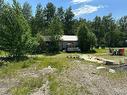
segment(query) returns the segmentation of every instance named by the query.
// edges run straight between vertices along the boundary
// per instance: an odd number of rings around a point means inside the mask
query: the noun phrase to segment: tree
[[[45,17],[46,25],[48,26],[51,22],[55,16],[56,14],[56,7],[52,4],[54,3],[49,2],[46,6],[46,8],[44,8],[44,12],[43,12]]]
[[[94,47],[95,47],[97,43],[97,39],[95,34],[92,32],[88,32],[88,38],[90,46],[91,51],[93,48]]]
[[[28,2],[25,2],[23,5],[22,11],[24,16],[27,21],[31,21],[30,20],[32,16],[32,11],[31,7]]]
[[[106,37],[106,42],[108,43],[106,43],[108,47],[120,47],[124,46],[125,42],[124,36],[125,36],[123,32],[121,32],[117,27],[115,30],[111,32],[107,32],[106,35],[105,39]]]
[[[85,24],[83,23],[81,23],[78,31],[78,40],[79,46],[82,52],[90,51],[90,50],[94,45],[95,47],[96,41],[96,37],[94,33],[93,35],[92,31],[91,33]]]
[[[103,18],[101,19],[100,17],[96,17],[94,20],[93,25],[93,31],[96,35],[98,40],[97,43],[98,41],[98,46],[102,46],[100,47],[106,46],[106,41],[105,43],[106,39],[105,41],[105,35],[107,32],[111,32],[114,31],[115,27],[116,28],[115,20],[112,18],[112,14],[110,14],[106,16],[101,17]]]
[[[36,10],[35,17],[32,17],[31,21],[32,33],[34,36],[39,33],[43,33],[44,31],[44,20],[43,9],[41,4],[38,4],[36,8]]]
[[[94,32],[97,38],[98,47],[101,46],[102,46],[103,42],[101,41],[104,37],[105,33],[104,35],[104,31],[103,33],[101,26],[102,28],[102,24],[101,17],[97,16],[96,16],[93,22],[93,26],[92,24],[93,30],[92,31]]]
[[[8,6],[6,6],[3,11],[2,18],[0,20],[2,22],[2,26],[0,30],[0,45],[4,50],[9,52],[12,55],[18,57],[16,56],[21,56],[27,53],[28,52],[32,52],[33,47],[34,47],[36,42],[34,38],[31,37],[31,33],[30,28],[21,11],[20,7],[16,1],[17,0],[13,0],[13,4],[12,6],[14,7]]]
[[[60,38],[63,34],[63,31],[61,27],[63,27],[61,25],[61,21],[60,23],[59,18],[55,17],[52,21],[49,26],[49,30],[50,42],[48,50],[50,52],[58,52],[59,50],[59,44]]]
[[[57,9],[57,11],[56,15],[59,19],[62,25],[62,29],[64,29],[64,12],[65,14],[63,7],[61,7]]]
[[[4,1],[5,0],[0,0],[0,17],[1,17],[3,9]]]
[[[0,14],[2,12],[3,4],[4,4],[4,0],[0,0]]]
[[[112,14],[107,15],[109,16],[103,16],[102,21],[102,26],[104,33],[112,31],[114,31],[116,27],[115,21],[112,17]]]
[[[125,17],[121,17],[119,21],[119,27],[121,31],[127,33],[127,16],[123,16]]]
[[[57,9],[57,16],[63,24],[64,22],[64,11],[62,7],[61,7]]]
[[[73,22],[74,14],[72,11],[72,8],[70,7],[66,10],[65,15],[64,28],[64,34],[67,35],[73,35],[74,34],[73,32],[73,28],[74,20]]]
[[[76,35],[77,33],[78,28],[80,24],[79,25],[80,22],[76,19],[74,19],[73,22],[74,22],[72,28],[73,34]]]

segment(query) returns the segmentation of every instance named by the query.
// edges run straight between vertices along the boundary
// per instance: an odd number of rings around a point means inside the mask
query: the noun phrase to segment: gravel
[[[86,90],[84,91],[80,90],[76,90],[77,92],[77,94],[75,95],[127,95],[127,78],[123,78],[119,80],[118,79],[114,80],[111,79],[102,75],[99,75],[97,74],[98,70],[96,68],[98,67],[94,64],[90,64],[83,62],[79,60],[77,60],[70,62],[70,64],[71,66],[67,69],[61,72],[59,76],[57,76],[62,85],[62,82],[64,85],[76,84],[76,89],[86,88]],[[19,82],[17,79],[0,79],[0,95],[9,95],[8,90],[13,87],[17,86]],[[48,67],[38,71],[33,72],[35,71],[24,70],[18,74],[22,74],[18,76],[21,76],[25,78],[27,76],[36,77],[40,77],[38,76],[52,73],[51,74],[55,71],[55,68]],[[46,82],[43,86],[36,90],[34,90],[34,92],[30,95],[49,95],[49,81],[46,81]]]

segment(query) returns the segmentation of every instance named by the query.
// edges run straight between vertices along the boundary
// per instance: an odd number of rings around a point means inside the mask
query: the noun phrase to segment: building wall
[[[68,44],[73,44],[73,47],[77,47],[78,46],[78,42],[76,41],[62,41],[59,43],[60,49],[61,50],[65,50],[66,49]]]

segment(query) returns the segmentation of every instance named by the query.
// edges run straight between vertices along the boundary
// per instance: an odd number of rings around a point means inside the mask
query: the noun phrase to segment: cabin
[[[64,50],[68,52],[79,51],[81,50],[78,48],[78,37],[74,35],[64,35],[62,36],[61,36],[59,44],[60,50],[63,51]],[[50,36],[45,36],[44,39],[45,42],[49,43],[50,41]]]

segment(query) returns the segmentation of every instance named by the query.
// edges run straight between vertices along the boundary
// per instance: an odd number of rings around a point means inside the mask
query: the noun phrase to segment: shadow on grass
[[[20,61],[24,61],[28,59],[28,57],[26,56],[19,56],[21,57],[13,56],[7,56],[5,57],[0,57],[0,61],[5,61],[5,62],[9,61],[10,62],[15,61],[19,62]]]
[[[91,51],[80,52],[83,54],[89,54],[87,53],[92,54],[98,53],[95,51],[97,50],[89,50]]]
[[[60,52],[56,52],[58,53],[44,53],[45,56],[54,56],[60,54]]]
[[[42,53],[34,53],[34,55],[38,55],[39,54],[47,56],[54,56],[60,54],[60,52],[54,52],[52,53],[44,52]]]

